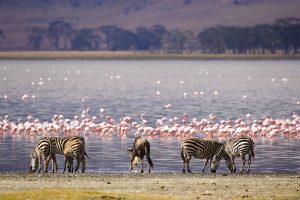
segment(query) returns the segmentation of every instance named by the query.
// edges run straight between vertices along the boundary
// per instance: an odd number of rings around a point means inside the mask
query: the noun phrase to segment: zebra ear
[[[127,146],[127,150],[130,155],[133,153],[133,148],[129,146]]]

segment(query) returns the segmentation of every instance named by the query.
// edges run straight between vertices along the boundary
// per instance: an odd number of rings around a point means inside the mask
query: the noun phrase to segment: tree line
[[[149,28],[143,27],[139,27],[133,31],[112,25],[108,25],[95,28],[90,28],[76,29],[72,24],[62,21],[55,21],[50,23],[47,28],[37,27],[32,27],[27,30],[28,36],[28,41],[27,48],[35,50],[45,49],[60,50],[97,50],[120,51],[126,50],[139,51],[164,51],[171,52],[198,51],[212,53],[264,53],[289,52],[297,53],[300,47],[300,19],[291,17],[276,20],[273,24],[264,24],[248,27],[226,26],[217,26],[205,29],[198,33],[188,30],[180,30],[178,29],[168,30],[162,25],[155,25]],[[5,34],[0,30],[0,36]]]

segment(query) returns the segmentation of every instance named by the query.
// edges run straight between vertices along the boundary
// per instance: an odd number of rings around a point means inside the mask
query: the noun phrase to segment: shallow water
[[[230,118],[246,118],[247,113],[249,123],[264,116],[269,115],[275,118],[290,118],[293,112],[300,115],[300,106],[295,103],[300,100],[300,61],[166,61],[112,61],[68,60],[44,61],[34,60],[19,61],[3,60],[0,63],[0,117],[8,116],[9,120],[15,122],[19,119],[24,122],[29,115],[42,121],[50,121],[54,114],[61,114],[66,118],[73,119],[75,115],[79,116],[83,110],[89,108],[91,116],[97,116],[101,120],[99,109],[105,108],[105,114],[110,116],[117,121],[124,116],[131,116],[138,123],[140,114],[145,113],[145,118],[150,126],[155,127],[156,120],[163,117],[170,118],[177,117],[181,119],[184,113],[188,113],[191,120],[194,116],[198,119],[207,118],[210,113],[218,115],[218,120]],[[255,141],[255,150],[256,158],[253,162],[252,167],[253,172],[300,172],[300,141],[296,139],[287,140],[281,136],[272,142],[264,138],[260,138]],[[104,138],[90,134],[86,138],[87,151],[91,158],[87,160],[87,171],[129,171],[129,157],[126,152],[126,147],[133,142],[134,130],[131,130],[127,138],[120,139],[116,136]],[[6,134],[0,137],[0,171],[27,171],[29,167],[29,154],[35,145],[38,137],[18,136],[13,136]],[[163,139],[165,138],[149,138],[152,149],[151,156],[155,166],[154,171],[181,171],[180,144],[181,140],[177,138]],[[193,159],[191,165],[192,171],[200,172],[204,162]],[[59,156],[59,167],[62,168],[63,157]],[[172,104],[171,109],[163,109],[166,104]],[[227,172],[222,162],[220,171]],[[25,100],[21,98],[26,94],[30,97]],[[238,157],[236,163],[239,169],[240,160]]]

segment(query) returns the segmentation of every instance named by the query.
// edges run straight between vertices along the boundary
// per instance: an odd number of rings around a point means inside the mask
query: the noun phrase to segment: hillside
[[[0,48],[5,49],[21,49],[25,47],[28,42],[26,30],[31,27],[48,27],[49,23],[59,20],[67,22],[78,28],[93,28],[105,25],[116,25],[123,28],[133,30],[140,26],[150,27],[156,24],[162,24],[168,29],[186,29],[198,32],[208,27],[219,25],[249,26],[264,23],[273,23],[275,19],[291,16],[300,18],[300,0],[288,0],[284,1],[280,0],[129,0],[63,0],[0,0],[0,28],[6,36],[5,40],[0,38]]]

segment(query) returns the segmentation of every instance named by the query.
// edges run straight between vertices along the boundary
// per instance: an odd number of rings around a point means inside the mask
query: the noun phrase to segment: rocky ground
[[[138,174],[140,173],[96,173],[74,174],[64,174],[60,173],[54,174],[4,173],[0,173],[0,199],[300,199],[300,174],[252,174],[248,175],[232,174],[192,174],[170,173]]]

